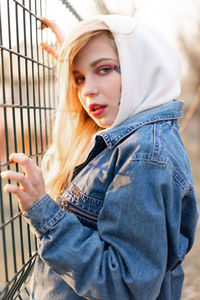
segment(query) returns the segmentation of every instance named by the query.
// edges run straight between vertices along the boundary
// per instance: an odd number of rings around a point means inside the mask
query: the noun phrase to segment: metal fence
[[[55,39],[48,30],[43,31],[38,28],[41,23],[39,16],[45,16],[51,19],[56,7],[57,14],[65,9],[67,16],[77,21],[81,19],[77,12],[73,8],[68,1],[42,0],[3,0],[0,4],[0,59],[1,63],[0,84],[0,159],[0,171],[11,170],[20,171],[20,167],[16,164],[12,166],[9,161],[9,155],[13,152],[22,152],[27,154],[39,164],[44,153],[50,141],[50,133],[52,121],[52,112],[56,104],[56,84],[54,68],[55,63],[54,59],[47,54],[43,52],[39,45],[42,40],[49,43],[54,43]],[[16,197],[3,193],[3,186],[9,181],[3,180],[0,176],[0,299],[27,299],[29,292],[29,280],[33,264],[37,255],[37,249],[36,240],[30,231],[29,227],[24,221],[19,210]]]

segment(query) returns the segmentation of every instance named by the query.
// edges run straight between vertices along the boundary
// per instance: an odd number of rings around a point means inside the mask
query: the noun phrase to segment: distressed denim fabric
[[[67,188],[57,204],[48,194],[25,212],[24,216],[34,231],[38,239],[38,254],[33,276],[31,299],[42,300],[63,299],[76,300],[80,299],[109,300],[179,300],[181,296],[183,273],[181,263],[193,244],[198,215],[198,207],[195,195],[189,160],[179,134],[179,127],[177,119],[182,117],[183,101],[174,101],[159,107],[138,114],[124,122],[115,128],[100,133],[97,137],[98,142],[101,140],[105,142],[107,147],[91,160],[78,174]]]

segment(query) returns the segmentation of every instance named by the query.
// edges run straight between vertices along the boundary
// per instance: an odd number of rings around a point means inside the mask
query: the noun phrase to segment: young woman
[[[128,17],[114,15],[97,17],[80,23],[69,39],[65,40],[59,59],[59,101],[53,135],[53,142],[43,161],[43,174],[33,161],[23,154],[12,154],[10,160],[22,165],[25,175],[9,171],[5,172],[2,176],[18,182],[20,186],[7,184],[4,191],[16,194],[23,214],[38,238],[38,255],[34,271],[32,285],[32,299],[42,300],[61,299],[143,300],[163,299],[168,300],[177,300],[181,298],[183,278],[182,262],[186,254],[192,247],[198,216],[198,210],[188,156],[180,138],[178,119],[182,117],[183,102],[175,100],[180,91],[180,66],[179,55],[160,34]]]

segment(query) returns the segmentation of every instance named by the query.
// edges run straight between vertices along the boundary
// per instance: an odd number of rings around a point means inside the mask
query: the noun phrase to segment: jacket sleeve
[[[172,180],[171,170],[164,164],[155,163],[143,160],[131,161],[132,166],[124,164],[116,175],[106,194],[103,207],[98,217],[98,231],[94,231],[89,228],[83,226],[75,215],[63,212],[57,204],[47,195],[32,206],[24,215],[39,239],[39,254],[43,261],[74,289],[76,293],[86,299],[134,299],[138,300],[145,299],[151,300],[157,298],[167,267],[168,246],[166,222],[166,214],[164,200],[168,202],[168,206],[173,201]]]

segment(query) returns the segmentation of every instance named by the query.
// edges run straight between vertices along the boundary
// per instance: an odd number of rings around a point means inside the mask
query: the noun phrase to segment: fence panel
[[[70,22],[81,20],[81,18],[68,1],[42,0],[3,0],[0,4],[0,59],[1,63],[0,86],[0,171],[10,170],[21,171],[17,164],[11,165],[9,161],[9,155],[14,152],[21,152],[25,153],[39,164],[46,149],[50,142],[50,132],[52,124],[52,111],[56,105],[56,96],[55,63],[54,59],[42,51],[39,45],[41,41],[50,43],[55,43],[55,39],[48,30],[42,31],[38,29],[41,22],[39,16],[45,16],[51,19],[55,19],[55,8],[58,15],[65,12]],[[28,284],[33,264],[37,255],[37,250],[36,239],[32,234],[28,225],[26,225],[21,215],[15,196],[3,193],[3,186],[10,181],[4,180],[0,176],[0,264],[1,268],[0,277],[0,299],[27,299],[29,292]]]

